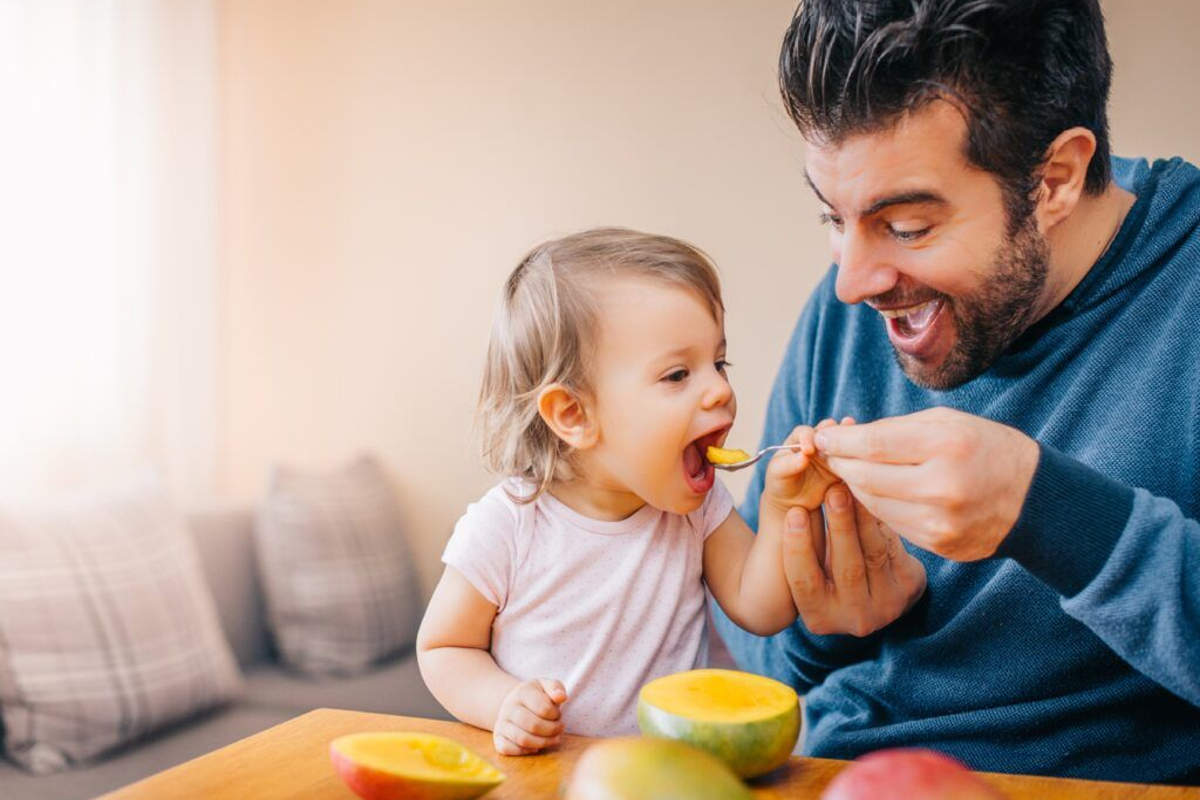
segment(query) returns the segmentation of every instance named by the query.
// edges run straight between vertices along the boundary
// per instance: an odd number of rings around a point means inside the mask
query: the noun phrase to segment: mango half
[[[445,737],[415,732],[374,732],[344,735],[330,742],[330,756],[336,771],[349,788],[365,800],[464,800],[477,797],[492,789],[505,779],[504,774],[462,745]]]
[[[762,775],[784,764],[788,759],[798,738],[800,726],[798,696],[789,686],[769,678],[733,670],[701,669],[661,677],[644,685],[639,693],[638,722],[643,734],[682,741],[713,754],[730,766],[735,773],[744,778]]]

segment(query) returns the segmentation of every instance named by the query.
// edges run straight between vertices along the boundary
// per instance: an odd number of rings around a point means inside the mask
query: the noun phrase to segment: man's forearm
[[[1002,543],[997,555],[1010,557],[1063,596],[1062,609],[1088,627],[1116,653],[1143,674],[1194,705],[1200,706],[1200,563],[1200,522],[1186,517],[1175,502],[1120,484],[1062,453],[1043,446],[1035,478],[1017,524]]]

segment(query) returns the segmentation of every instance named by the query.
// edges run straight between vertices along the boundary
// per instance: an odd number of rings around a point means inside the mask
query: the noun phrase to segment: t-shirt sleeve
[[[728,518],[734,507],[733,499],[729,491],[720,481],[716,481],[706,497],[700,508],[692,513],[693,519],[704,540]]]
[[[483,597],[501,609],[505,606],[514,565],[518,514],[513,502],[503,495],[503,488],[497,487],[475,503],[471,504],[458,522],[443,552],[442,561],[462,574]]]

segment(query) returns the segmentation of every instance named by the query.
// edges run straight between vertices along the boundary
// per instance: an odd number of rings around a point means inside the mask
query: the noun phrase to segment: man
[[[854,497],[835,487],[827,498],[828,547],[821,518],[792,511],[788,572],[804,623],[766,640],[718,620],[739,663],[806,691],[807,754],[848,758],[882,747],[929,746],[957,756],[976,769],[1148,782],[1200,782],[1200,214],[1200,172],[1187,163],[1109,160],[1106,112],[1111,66],[1097,0],[804,0],[786,35],[779,65],[784,102],[806,141],[806,177],[825,209],[835,265],[802,311],[770,399],[764,443],[780,442],[793,426],[846,415],[859,422],[821,430],[817,446]],[[900,534],[928,575],[924,595],[903,553],[879,546],[887,529]],[[761,463],[741,511],[752,524],[765,472]]]

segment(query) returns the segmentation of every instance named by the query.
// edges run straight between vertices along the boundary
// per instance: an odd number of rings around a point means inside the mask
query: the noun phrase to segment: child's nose
[[[733,395],[731,385],[723,375],[716,374],[713,379],[706,388],[702,401],[702,405],[706,409],[718,408],[729,403]]]

